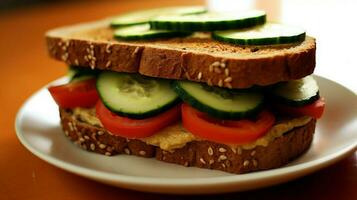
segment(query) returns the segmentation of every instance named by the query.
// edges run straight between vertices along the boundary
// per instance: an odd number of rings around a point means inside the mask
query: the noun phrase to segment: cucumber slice
[[[160,8],[131,12],[121,15],[117,17],[111,22],[111,26],[115,27],[119,27],[131,25],[143,24],[149,22],[150,19],[157,16],[161,15],[174,14],[178,15],[193,14],[203,13],[207,11],[205,7],[199,6],[182,6],[180,7],[172,7]]]
[[[283,103],[293,106],[302,106],[311,103],[315,101],[319,98],[319,89],[317,83],[312,76],[307,76],[303,78],[296,80],[285,82],[277,85],[273,88],[272,89],[272,94],[275,99]]]
[[[137,119],[146,118],[160,113],[167,110],[170,107],[176,104],[179,100],[178,96],[172,89],[168,80],[148,78],[137,74],[132,74],[112,72],[103,72],[98,76],[97,83],[97,89],[100,97],[105,106],[113,112],[119,115]]]
[[[174,89],[183,100],[195,108],[212,116],[216,118],[225,119],[236,119],[254,116],[258,112],[262,106],[264,97],[261,93],[257,92],[232,92],[227,89],[220,88],[216,87],[210,87],[206,85],[198,83],[186,81],[175,81],[173,84]]]
[[[73,78],[77,72],[74,68],[70,66],[68,69],[67,74],[67,78],[68,76],[69,80],[72,80]]]
[[[265,23],[266,19],[266,14],[264,11],[253,10],[237,13],[209,13],[186,15],[166,15],[156,17],[151,20],[150,23],[152,29],[159,29],[177,31],[204,31],[223,30],[249,27]]]
[[[155,39],[160,38],[177,37],[181,37],[190,35],[192,33],[184,32],[179,32],[163,30],[150,30],[150,25],[148,24],[141,24],[143,25],[138,25],[121,28],[117,29],[114,33],[114,37],[121,40],[136,40]]]
[[[296,27],[273,23],[266,23],[266,24],[250,28],[239,30],[217,31],[212,33],[212,38],[216,39],[216,40],[235,44],[242,45],[261,45],[282,44],[300,42],[305,40],[305,32],[303,29]]]
[[[96,78],[96,76],[94,75],[84,75],[80,76],[76,76],[71,78],[70,81],[71,82],[78,82],[90,79]]]
[[[70,82],[77,81],[79,81],[91,78],[95,78],[100,72],[99,70],[94,70],[86,68],[77,67],[73,66],[70,66],[68,71],[68,75]]]

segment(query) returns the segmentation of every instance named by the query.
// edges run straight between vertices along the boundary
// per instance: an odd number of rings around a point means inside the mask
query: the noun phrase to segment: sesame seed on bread
[[[312,141],[316,120],[310,120],[307,124],[293,129],[276,138],[266,146],[257,146],[251,149],[237,148],[233,148],[227,145],[205,140],[193,141],[180,148],[169,151],[164,150],[159,147],[151,145],[137,139],[129,139],[113,135],[100,126],[92,125],[85,122],[73,114],[72,109],[60,109],[61,124],[65,134],[80,147],[86,150],[103,154],[109,156],[119,154],[129,154],[147,158],[154,157],[158,160],[181,165],[220,170],[238,174],[280,167],[305,152],[309,147]]]
[[[211,39],[209,33],[196,33],[189,37],[129,42],[123,41],[118,41],[113,38],[113,30],[109,27],[110,18],[105,20],[55,29],[47,32],[46,37],[48,49],[50,56],[71,65],[123,72],[136,72],[148,76],[175,79],[185,79],[222,87],[233,88],[245,88],[255,85],[268,85],[282,81],[302,78],[312,73],[315,66],[315,54],[316,46],[314,38],[307,36],[304,42],[284,45],[250,46],[239,46],[215,41]]]

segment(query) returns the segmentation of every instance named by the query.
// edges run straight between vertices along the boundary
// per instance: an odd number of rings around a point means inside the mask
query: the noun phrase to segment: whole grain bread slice
[[[278,82],[301,78],[313,73],[315,65],[315,54],[316,46],[314,38],[307,36],[304,42],[285,45],[263,46],[240,46],[223,43],[212,40],[209,33],[196,33],[189,37],[132,42],[118,41],[113,38],[113,31],[109,26],[110,19],[54,29],[46,33],[47,46],[50,56],[71,65],[123,72],[137,72],[148,76],[175,79],[187,79],[193,81],[204,82],[210,85],[231,88],[245,88],[255,85],[268,85]]]
[[[266,146],[257,146],[251,149],[247,149],[237,148],[233,149],[225,144],[221,144],[209,141],[194,141],[187,143],[184,147],[176,149],[173,151],[165,151],[156,146],[150,145],[140,140],[134,139],[128,139],[111,134],[102,127],[91,125],[80,120],[70,110],[60,109],[61,124],[65,134],[79,146],[86,150],[103,154],[109,156],[117,154],[130,154],[145,157],[154,157],[158,160],[181,165],[220,170],[238,174],[280,167],[300,155],[308,149],[312,141],[316,120],[312,120],[304,126],[295,128],[272,141]]]

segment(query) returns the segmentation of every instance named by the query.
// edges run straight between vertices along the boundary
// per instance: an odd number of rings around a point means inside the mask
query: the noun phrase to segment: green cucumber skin
[[[264,24],[266,21],[266,15],[262,15],[262,16],[244,19],[242,20],[233,21],[219,22],[173,22],[153,21],[149,21],[151,29],[167,30],[178,31],[208,31],[223,30],[234,29],[251,27],[257,25]]]
[[[272,102],[278,102],[283,104],[286,105],[294,107],[301,107],[310,104],[314,102],[320,98],[319,91],[317,94],[307,99],[302,100],[298,101],[296,101],[279,96],[272,93],[269,93],[269,98],[270,98]]]
[[[229,43],[237,45],[265,45],[284,44],[293,43],[297,42],[301,42],[305,40],[306,34],[307,33],[300,34],[296,36],[291,36],[287,37],[283,36],[275,38],[270,38],[250,39],[238,39],[226,38],[222,36],[221,36],[216,32],[214,32],[210,35],[212,35],[212,38],[218,41]]]
[[[94,70],[86,68],[79,67],[73,66],[69,66],[69,70],[71,70],[73,74],[74,75],[70,76],[70,82],[75,81],[83,77],[84,76],[93,76],[93,78],[95,78],[99,75],[100,71],[101,70]]]
[[[120,24],[112,22],[110,23],[110,27],[115,29],[116,28],[121,28],[130,26],[141,25],[147,23],[151,22],[149,21],[151,20],[148,20],[144,22],[130,23],[126,23]],[[207,12],[207,10],[200,12],[188,13],[191,14],[202,14]]]
[[[202,112],[206,113],[213,117],[220,119],[233,120],[245,118],[255,117],[262,109],[264,106],[264,100],[256,107],[254,109],[244,112],[229,112],[221,111],[214,109],[209,106],[198,101],[188,93],[180,87],[178,82],[173,80],[172,85],[172,86],[174,90],[183,101],[188,103],[188,104]]]
[[[182,37],[186,37],[192,34],[191,32],[161,32],[163,33],[158,33],[145,35],[141,35],[125,36],[114,35],[115,38],[119,40],[131,41],[140,40],[146,40],[161,39],[165,38]]]
[[[116,23],[112,21],[111,23],[110,21],[110,27],[113,28],[120,28],[130,26],[139,25],[143,24],[148,23],[150,19],[149,19],[146,21],[139,22],[133,23]],[[206,9],[202,9],[202,11],[198,11],[185,14],[182,15],[195,14],[202,14],[207,12],[207,10]],[[123,14],[123,15],[132,13],[130,12],[126,13]],[[137,11],[132,11],[135,12]]]
[[[104,105],[112,112],[120,116],[129,118],[134,119],[144,119],[148,118],[153,117],[162,113],[168,110],[181,102],[180,98],[177,98],[175,99],[171,102],[162,107],[156,109],[149,112],[141,113],[134,113],[122,112],[119,110],[115,110],[108,104],[104,101],[103,101],[101,96],[99,95]]]
[[[111,22],[110,25],[110,27],[115,29],[116,28],[120,28],[130,26],[139,25],[147,23],[148,22],[140,22],[134,23],[130,23],[124,24],[126,23],[120,24],[116,24],[118,23]]]
[[[87,80],[91,79],[95,79],[97,77],[93,75],[82,75],[80,76],[72,77],[69,82],[73,83],[74,82],[78,82]]]

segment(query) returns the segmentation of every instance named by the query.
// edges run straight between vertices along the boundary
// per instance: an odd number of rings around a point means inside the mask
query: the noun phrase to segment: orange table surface
[[[93,1],[87,2],[52,4],[20,9],[6,12],[0,14],[0,59],[1,63],[0,70],[1,77],[0,82],[1,87],[0,94],[1,109],[0,122],[0,199],[84,199],[147,199],[190,198],[184,197],[143,193],[112,187],[83,178],[54,167],[34,156],[21,145],[15,134],[14,125],[15,116],[22,103],[34,92],[47,83],[65,74],[66,70],[65,64],[51,59],[47,55],[44,37],[45,31],[58,26],[97,19],[137,8],[143,8],[172,5],[204,4],[204,1],[180,0],[169,1],[161,0],[148,0],[144,1],[132,0],[124,1]],[[225,194],[220,196],[210,195],[204,198],[229,198],[294,199],[357,199],[357,154],[356,152],[338,163],[313,174],[288,183],[268,188],[246,192]],[[202,198],[197,196],[192,198]]]

